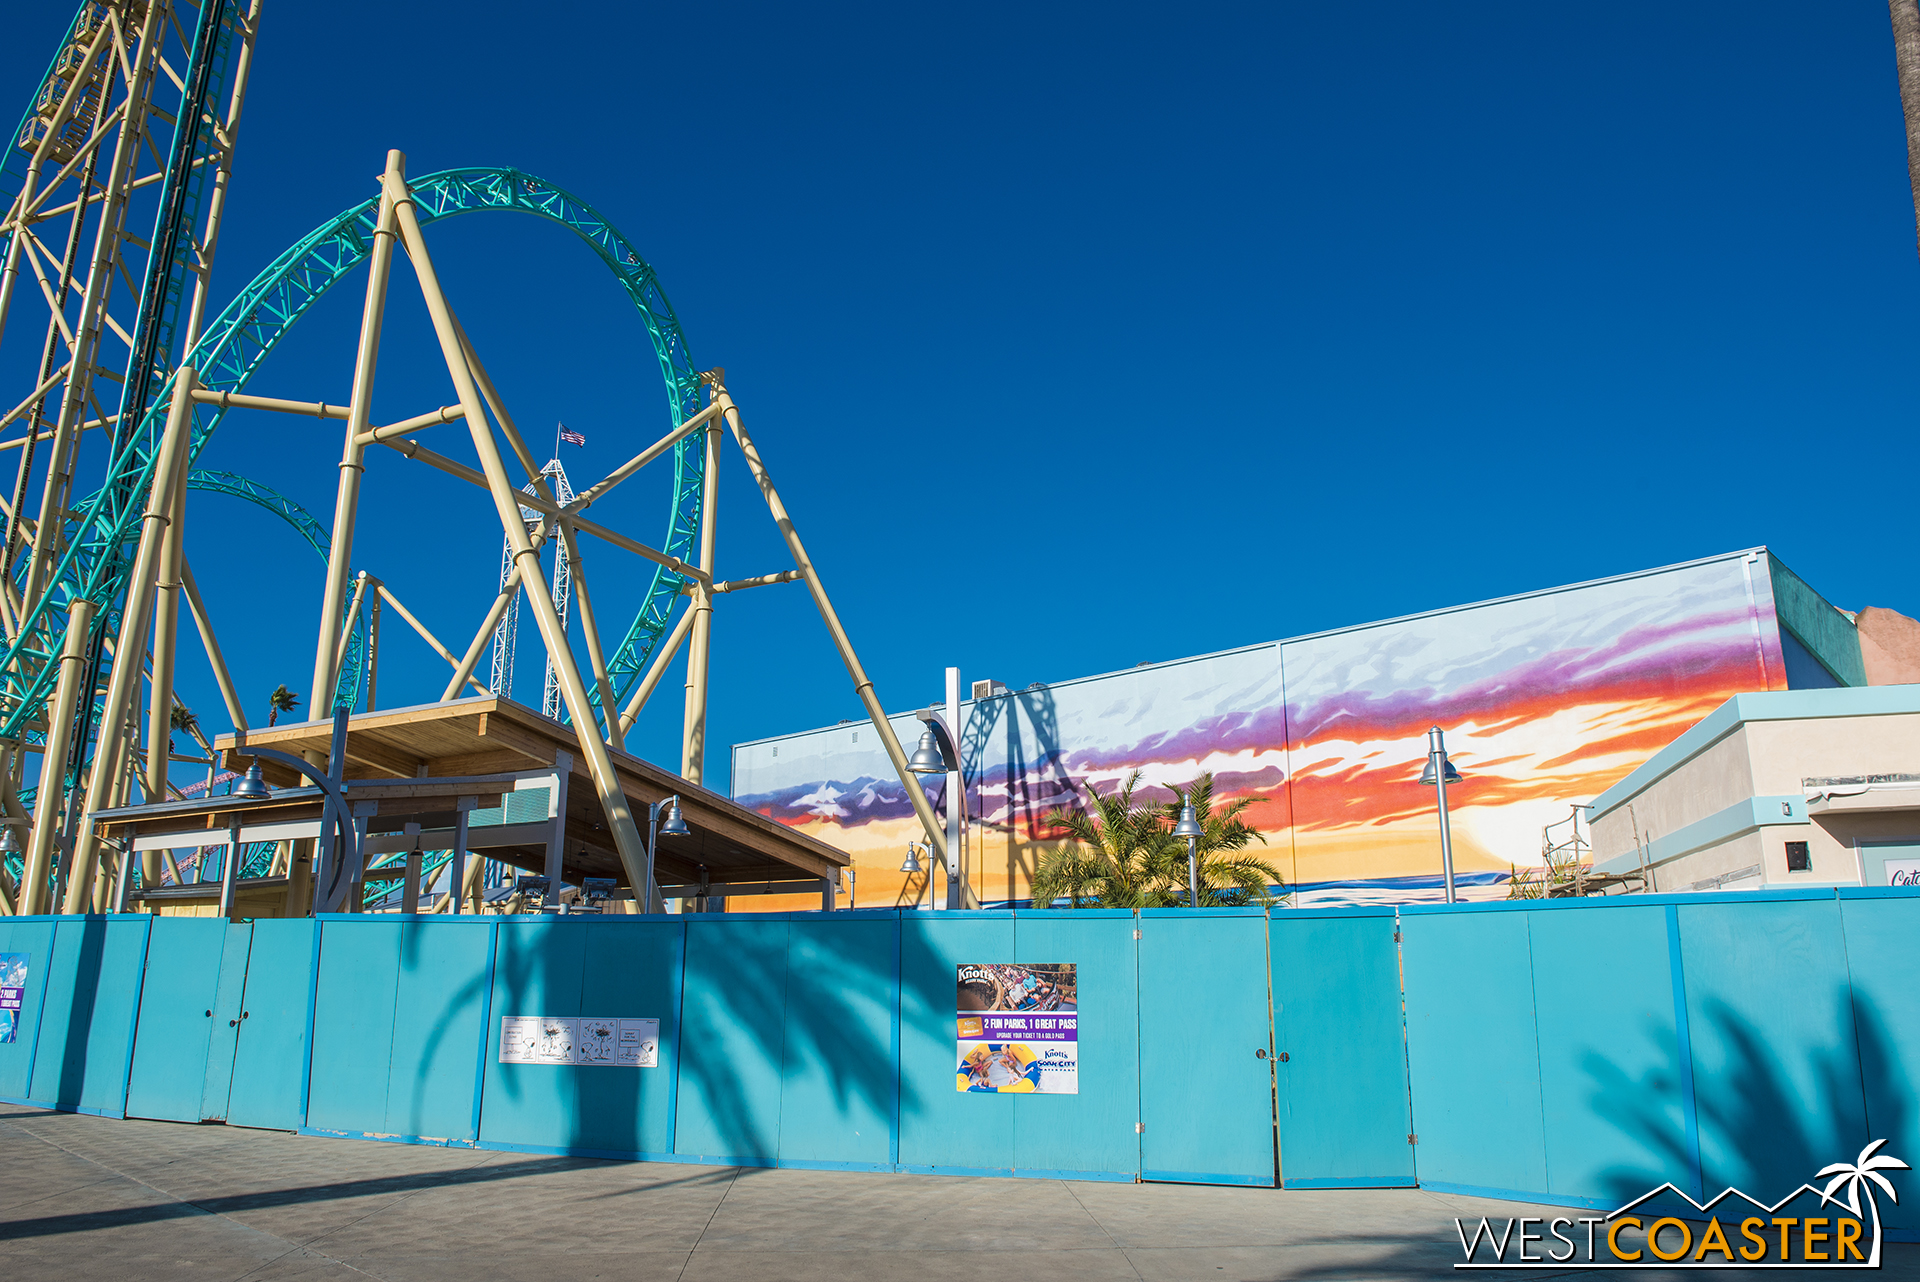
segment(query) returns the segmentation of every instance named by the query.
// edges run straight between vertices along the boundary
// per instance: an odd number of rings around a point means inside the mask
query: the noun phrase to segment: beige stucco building
[[[1590,810],[1595,872],[1644,877],[1646,890],[1668,892],[1788,886],[1920,884],[1920,684],[1745,693],[1735,696],[1595,800]]]

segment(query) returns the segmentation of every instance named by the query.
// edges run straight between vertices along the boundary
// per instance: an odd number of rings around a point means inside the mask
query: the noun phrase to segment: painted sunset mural
[[[1433,790],[1418,784],[1429,726],[1440,724],[1464,782],[1449,789],[1456,867],[1467,898],[1503,897],[1510,867],[1539,863],[1542,834],[1736,692],[1786,687],[1767,556],[1762,551],[1023,690],[977,701],[964,708],[970,883],[982,902],[1023,901],[1036,858],[1056,841],[1044,814],[1116,788],[1136,769],[1154,798],[1211,770],[1220,796],[1252,798],[1250,814],[1299,903],[1395,902],[1439,897],[1439,856]],[[735,747],[732,794],[740,802],[852,853],[861,908],[926,899],[926,880],[899,872],[907,844],[921,833],[870,726],[851,724]],[[911,746],[919,730],[912,716],[895,717],[895,730]],[[766,897],[731,905],[748,910],[790,906]]]

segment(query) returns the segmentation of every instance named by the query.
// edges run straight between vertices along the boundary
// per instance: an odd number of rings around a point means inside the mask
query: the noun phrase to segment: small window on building
[[[858,742],[859,735],[859,731],[853,731],[851,737],[851,742],[856,743]]]
[[[1784,844],[1788,872],[1811,872],[1811,865],[1809,843],[1804,841],[1789,841]]]
[[[778,753],[778,745],[772,747],[772,756],[777,759]]]

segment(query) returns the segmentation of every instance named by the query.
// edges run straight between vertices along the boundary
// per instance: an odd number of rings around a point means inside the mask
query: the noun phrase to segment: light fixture
[[[909,842],[907,848],[907,857],[900,867],[900,871],[910,875],[922,872],[922,867],[918,858],[919,846],[915,843]]]
[[[660,830],[661,835],[672,836],[687,836],[691,833],[681,814],[679,798],[676,796],[669,799],[667,811]]]
[[[1445,750],[1443,730],[1435,725],[1429,732],[1429,750],[1426,766],[1419,780],[1420,785],[1435,787],[1440,834],[1441,857],[1445,903],[1452,904],[1458,902],[1452,857],[1448,811],[1447,786],[1461,782],[1461,776],[1451,763]]]
[[[264,781],[261,767],[257,760],[249,766],[242,779],[236,784],[231,793],[232,797],[240,799],[264,799],[271,795],[270,790]]]
[[[1205,829],[1198,820],[1194,806],[1189,803],[1182,806],[1178,820],[1173,830],[1173,836],[1185,839],[1197,839],[1206,837]]]
[[[947,766],[936,742],[933,730],[930,725],[922,734],[918,745],[908,762],[908,771],[919,774],[947,774]]]
[[[5,826],[4,834],[0,834],[0,855],[12,855],[20,853],[20,845],[13,825],[9,824]]]

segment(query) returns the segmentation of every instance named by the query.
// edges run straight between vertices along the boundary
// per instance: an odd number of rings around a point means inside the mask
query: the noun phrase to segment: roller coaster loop
[[[95,626],[117,632],[122,598],[171,391],[171,378],[109,465],[104,484],[70,518],[64,555],[48,589],[26,616],[0,664],[6,684],[0,736],[19,736],[38,720],[54,684],[69,607],[83,597],[100,607]],[[510,210],[546,219],[574,231],[613,273],[641,313],[662,372],[672,424],[676,427],[699,409],[700,384],[679,324],[649,265],[625,237],[591,206],[550,183],[510,168],[470,168],[431,174],[411,183],[421,225],[479,210]],[[284,335],[328,289],[367,257],[378,202],[372,198],[324,223],[277,258],[243,290],[183,359],[208,390],[239,392]],[[619,698],[636,682],[679,597],[684,579],[659,567],[635,618],[608,662],[609,676]],[[675,471],[663,551],[682,559],[692,556],[698,528],[703,455],[697,434],[675,446]],[[190,456],[197,458],[226,409],[204,403],[196,407]]]

